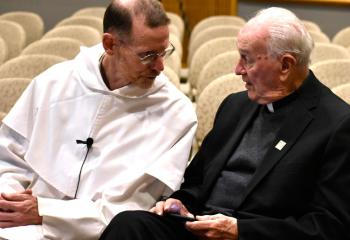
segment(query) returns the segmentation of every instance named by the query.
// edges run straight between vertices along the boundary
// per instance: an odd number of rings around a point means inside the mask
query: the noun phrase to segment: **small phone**
[[[164,216],[167,217],[181,221],[185,222],[188,221],[196,221],[195,217],[184,216],[179,214],[180,213],[173,213],[169,212],[171,213],[165,213]]]

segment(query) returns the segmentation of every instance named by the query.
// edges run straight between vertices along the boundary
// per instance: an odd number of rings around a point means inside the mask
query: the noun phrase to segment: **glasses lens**
[[[140,58],[141,63],[146,65],[147,64],[148,64],[155,61],[158,56],[158,54],[154,53],[155,54],[150,54],[142,58]]]
[[[141,63],[147,65],[145,64],[149,64],[155,61],[159,57],[163,57],[161,58],[165,59],[171,55],[175,50],[175,48],[170,42],[170,46],[161,53],[153,53],[148,55],[141,58],[140,59]]]

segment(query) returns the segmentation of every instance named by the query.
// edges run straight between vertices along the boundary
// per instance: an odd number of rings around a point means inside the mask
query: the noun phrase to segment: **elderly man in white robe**
[[[173,52],[174,48],[169,41],[168,18],[158,0],[115,0],[107,8],[104,19],[104,31],[102,43],[91,48],[82,48],[80,53],[72,60],[57,64],[35,78],[3,121],[0,132],[0,238],[14,240],[63,239],[97,239],[114,215],[127,209],[150,209],[161,196],[166,195],[177,189],[181,183],[189,155],[192,141],[197,125],[197,120],[190,101],[161,73],[164,67],[163,59]]]

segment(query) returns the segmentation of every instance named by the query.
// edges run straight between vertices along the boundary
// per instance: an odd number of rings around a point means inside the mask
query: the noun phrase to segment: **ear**
[[[110,33],[104,33],[102,39],[102,43],[105,50],[106,54],[113,55],[114,53],[113,48],[118,44],[117,42],[117,38],[115,37]]]
[[[284,54],[281,59],[281,70],[282,80],[286,80],[290,74],[292,70],[293,70],[297,63],[297,62],[296,58],[292,55],[287,53],[288,54]]]

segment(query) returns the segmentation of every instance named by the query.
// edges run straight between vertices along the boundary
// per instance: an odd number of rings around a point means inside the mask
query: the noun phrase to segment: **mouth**
[[[245,87],[248,91],[252,86],[252,84],[250,82],[246,81],[244,81],[245,83]]]

